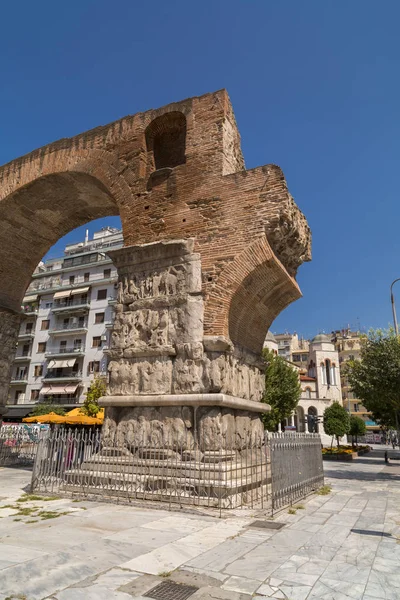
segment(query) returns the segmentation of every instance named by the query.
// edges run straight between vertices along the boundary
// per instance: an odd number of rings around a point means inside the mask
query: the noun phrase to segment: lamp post
[[[393,317],[395,333],[397,337],[398,335],[398,328],[396,312],[394,296],[393,291],[393,285],[398,281],[400,281],[400,278],[396,278],[392,283],[390,287],[391,299]]]

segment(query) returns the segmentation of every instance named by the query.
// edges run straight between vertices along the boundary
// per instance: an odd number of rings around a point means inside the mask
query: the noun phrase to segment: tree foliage
[[[344,407],[337,402],[334,402],[331,406],[327,407],[324,412],[324,429],[326,434],[332,436],[332,444],[333,442],[333,437],[336,437],[338,448],[339,446],[340,438],[349,433],[350,427],[350,419],[349,414]]]
[[[395,334],[393,330],[371,330],[365,338],[361,351],[361,359],[347,362],[346,373],[352,390],[357,398],[361,399],[366,409],[372,413],[374,420],[384,426],[391,428],[398,427],[400,411],[400,339]]]
[[[357,444],[357,438],[366,434],[366,427],[365,423],[362,418],[355,416],[351,416],[350,419],[350,426],[349,433],[355,440],[356,446]]]
[[[65,415],[65,409],[61,406],[57,405],[52,402],[51,397],[47,401],[37,404],[30,414],[30,416],[39,416],[47,414],[51,412],[61,416]]]
[[[271,411],[263,415],[264,426],[270,430],[275,430],[280,422],[291,415],[297,406],[301,395],[301,388],[297,371],[281,357],[275,354],[268,349],[264,349],[263,356],[267,363],[265,374],[265,391],[263,397],[263,401],[271,406]]]
[[[99,398],[106,394],[106,386],[107,388],[106,378],[102,376],[97,376],[99,377],[95,377],[88,389],[86,395],[81,411],[88,416],[93,417],[97,415],[101,408],[98,402]]]

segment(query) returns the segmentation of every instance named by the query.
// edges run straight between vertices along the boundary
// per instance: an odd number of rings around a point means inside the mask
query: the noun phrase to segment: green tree
[[[350,419],[349,414],[344,407],[337,402],[334,402],[331,406],[327,407],[324,412],[324,429],[327,435],[332,436],[332,442],[331,446],[332,448],[334,436],[336,437],[338,449],[339,447],[340,438],[349,433],[350,427]]]
[[[352,437],[354,439],[355,437],[355,444],[357,447],[357,440],[358,436],[362,436],[365,435],[366,431],[366,427],[365,423],[362,418],[355,416],[351,416],[350,419],[350,428],[349,433]],[[353,440],[352,444],[354,447],[354,442]]]
[[[98,402],[99,398],[105,395],[107,386],[106,382],[106,378],[103,376],[98,376],[94,378],[94,379],[88,389],[86,395],[81,411],[88,416],[95,417],[101,409]]]
[[[374,419],[384,427],[399,429],[400,415],[400,338],[396,336],[393,330],[371,330],[365,338],[362,346],[360,360],[347,361],[346,372],[350,386],[356,397],[361,399],[363,404],[372,414]]]
[[[269,430],[276,430],[280,422],[291,415],[297,406],[301,395],[301,388],[299,380],[298,372],[280,356],[276,355],[268,349],[263,349],[263,356],[267,363],[265,374],[265,390],[262,401],[270,405],[272,409],[268,412],[263,414],[263,420],[265,428]]]
[[[30,414],[30,416],[39,416],[47,414],[51,412],[61,416],[65,415],[65,409],[61,406],[54,404],[51,397],[47,401],[40,403],[38,403]]]

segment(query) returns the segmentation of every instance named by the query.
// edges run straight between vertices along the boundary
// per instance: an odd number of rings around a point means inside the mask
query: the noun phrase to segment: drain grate
[[[143,597],[151,598],[157,600],[185,600],[195,593],[199,588],[192,586],[181,584],[176,583],[171,581],[167,581],[159,584],[146,593]]]
[[[284,527],[285,523],[276,522],[272,521],[265,521],[257,520],[250,524],[249,527],[256,528],[271,529],[278,530]]]

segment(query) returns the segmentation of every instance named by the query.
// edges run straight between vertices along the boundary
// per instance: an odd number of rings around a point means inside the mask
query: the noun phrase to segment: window
[[[28,334],[32,332],[33,327],[33,323],[27,323],[26,325],[25,332]]]
[[[81,349],[82,347],[82,339],[75,339],[74,342],[74,349]]]
[[[38,345],[38,353],[44,353],[46,350],[46,342],[39,342]]]
[[[88,374],[101,372],[100,371],[100,361],[90,361],[88,365]]]
[[[85,273],[84,276],[84,282],[89,282],[90,277],[90,273]]]
[[[22,348],[22,356],[29,356],[30,350],[30,345],[28,344],[24,344]]]
[[[348,358],[348,360],[353,360],[354,361],[355,360],[355,356],[351,354],[350,354]]]
[[[293,354],[292,358],[293,362],[300,362],[301,360],[301,355],[299,354]]]
[[[97,293],[97,300],[103,300],[107,298],[107,289],[99,289]]]
[[[101,336],[94,336],[92,340],[92,347],[95,348],[100,348],[102,344]]]
[[[104,278],[110,278],[111,276],[111,268],[107,268],[109,269],[104,269],[103,274]]]
[[[305,390],[306,399],[307,398],[311,398],[311,388],[307,387]]]
[[[43,374],[43,365],[35,365],[34,368],[34,377],[41,377]]]
[[[103,312],[99,313],[96,313],[95,316],[95,324],[97,324],[104,323],[105,315],[105,313]]]
[[[33,389],[32,391],[31,389],[31,394],[30,399],[31,401],[35,401],[38,400],[40,392],[41,391],[37,389]]]
[[[75,280],[75,276],[73,275],[71,276],[69,276],[69,283],[70,285],[74,284]]]
[[[66,340],[62,340],[61,342],[60,340],[60,350],[61,352],[66,349],[67,345],[67,341]]]
[[[327,381],[326,380],[326,371],[324,363],[321,363],[320,366],[321,376],[322,384],[325,385],[326,385]]]
[[[327,386],[329,387],[331,384],[331,364],[329,359],[326,359],[325,362],[326,381]]]
[[[53,303],[51,302],[46,302],[45,304],[45,308],[47,309],[52,308]]]
[[[48,330],[50,325],[50,320],[42,320],[41,323],[41,330]]]

